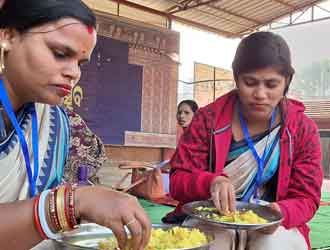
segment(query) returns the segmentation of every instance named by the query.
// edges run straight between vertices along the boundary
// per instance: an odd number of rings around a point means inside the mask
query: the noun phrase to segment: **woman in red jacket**
[[[238,241],[241,249],[288,249],[301,250],[310,249],[308,221],[313,217],[319,205],[323,175],[321,165],[321,152],[319,135],[315,123],[304,114],[304,106],[299,102],[285,98],[295,70],[292,67],[289,47],[281,36],[268,32],[257,32],[243,39],[238,48],[232,66],[237,89],[219,98],[214,102],[198,110],[189,128],[183,135],[171,163],[170,189],[172,197],[183,203],[198,200],[212,199],[219,211],[223,213],[235,210],[235,199],[252,202],[256,199],[267,201],[272,208],[282,213],[283,221],[279,227],[249,232],[243,237],[228,230],[218,231],[217,236],[221,249],[231,249]]]
[[[92,11],[80,0],[0,0],[0,222],[0,249],[5,250],[11,249],[20,250],[30,249],[40,242],[47,245],[37,245],[37,249],[53,249],[53,241],[42,241],[48,239],[58,239],[62,232],[72,230],[82,221],[87,221],[108,227],[114,232],[121,249],[125,249],[129,230],[134,250],[143,250],[149,241],[151,229],[150,219],[135,197],[100,186],[82,186],[74,188],[65,181],[74,179],[66,164],[75,159],[82,160],[74,155],[78,149],[80,156],[88,152],[90,161],[98,150],[88,149],[86,145],[77,149],[81,144],[89,139],[89,146],[93,146],[93,138],[90,131],[83,141],[77,140],[78,128],[84,133],[84,127],[79,119],[71,117],[61,108],[63,97],[69,95],[73,87],[80,80],[82,63],[89,61],[97,41],[96,18]]]

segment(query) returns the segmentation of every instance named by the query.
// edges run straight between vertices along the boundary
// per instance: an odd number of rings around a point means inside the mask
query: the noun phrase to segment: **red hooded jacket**
[[[304,105],[296,100],[288,100],[281,103],[283,119],[280,142],[280,162],[277,187],[276,200],[284,217],[282,224],[286,229],[297,227],[304,237],[310,250],[309,229],[306,223],[313,217],[317,210],[320,202],[321,190],[323,175],[321,164],[321,150],[319,133],[316,124],[304,114]],[[172,168],[170,179],[170,192],[172,197],[182,203],[198,200],[205,200],[210,198],[210,186],[213,179],[222,174],[230,147],[232,136],[231,123],[235,103],[238,97],[235,90],[218,99],[214,102],[202,108],[196,113],[190,126],[181,137],[177,150],[170,163]],[[215,154],[213,167],[215,171],[210,173],[208,163],[209,163],[210,141],[212,129],[214,132],[214,142]]]

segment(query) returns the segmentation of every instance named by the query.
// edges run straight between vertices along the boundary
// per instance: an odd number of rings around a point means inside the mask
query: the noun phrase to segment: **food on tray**
[[[200,216],[205,218],[220,222],[227,222],[241,224],[264,224],[268,222],[267,220],[261,217],[251,210],[245,210],[230,212],[228,214],[224,215],[220,215],[217,209],[213,207],[207,207],[201,206],[194,209],[200,212]]]
[[[168,230],[158,229],[152,229],[151,236],[150,240],[145,250],[171,250],[196,247],[204,245],[208,243],[208,240],[205,234],[198,229],[191,229],[180,227],[174,227]],[[99,243],[99,250],[115,250],[117,247],[117,243],[116,238],[112,237]],[[129,250],[130,248],[126,249]]]

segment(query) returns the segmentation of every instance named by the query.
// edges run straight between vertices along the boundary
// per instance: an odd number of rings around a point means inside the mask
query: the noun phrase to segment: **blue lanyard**
[[[27,173],[30,186],[30,197],[34,197],[36,194],[36,184],[38,176],[39,166],[38,131],[38,125],[36,109],[34,103],[31,108],[32,122],[32,144],[34,160],[34,170],[32,176],[32,169],[29,155],[29,151],[25,137],[21,128],[17,120],[5,88],[2,80],[0,80],[0,99],[5,110],[17,134],[22,148],[23,154],[25,160]]]
[[[257,162],[258,168],[256,181],[255,194],[256,198],[260,198],[258,193],[257,191],[261,184],[262,180],[263,171],[265,166],[265,161],[268,143],[269,134],[268,135],[265,147],[262,156],[260,157],[257,152],[254,145],[253,140],[252,140],[250,135],[244,118],[240,107],[239,109],[239,114],[240,122],[244,135],[244,137],[248,144],[249,149],[251,150],[254,157]],[[276,107],[272,112],[271,118],[269,124],[269,133],[276,118]]]

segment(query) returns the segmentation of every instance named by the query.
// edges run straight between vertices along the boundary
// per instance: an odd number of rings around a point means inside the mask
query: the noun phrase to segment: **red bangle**
[[[33,206],[34,216],[34,222],[37,230],[42,239],[48,239],[48,238],[44,232],[41,226],[39,218],[38,207],[39,203],[40,195],[37,195],[35,198]]]
[[[80,225],[80,220],[76,218],[75,214],[75,210],[74,195],[75,190],[74,189],[72,186],[69,186],[69,208],[68,210],[69,214],[70,222],[75,228],[79,223]]]

